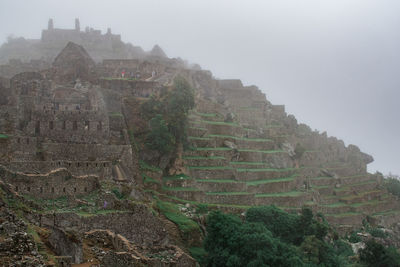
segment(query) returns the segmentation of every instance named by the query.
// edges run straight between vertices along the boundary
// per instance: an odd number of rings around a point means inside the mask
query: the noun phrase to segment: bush
[[[366,248],[359,251],[360,261],[370,267],[400,267],[400,255],[395,248],[389,247],[391,248],[386,248],[381,244],[372,239],[371,239],[366,242]]]

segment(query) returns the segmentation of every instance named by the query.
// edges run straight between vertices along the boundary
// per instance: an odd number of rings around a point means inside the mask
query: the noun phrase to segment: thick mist
[[[275,104],[285,104],[287,112],[295,115],[299,122],[304,122],[312,128],[344,140],[346,144],[356,144],[365,152],[374,156],[375,162],[369,165],[371,171],[379,170],[384,173],[400,173],[400,167],[397,153],[400,149],[400,124],[398,103],[400,98],[400,2],[395,0],[308,0],[244,1],[226,0],[214,1],[208,0],[128,1],[70,0],[66,1],[42,0],[31,1],[11,0],[0,0],[0,42],[4,42],[10,34],[30,38],[40,38],[41,30],[47,27],[48,18],[53,18],[55,28],[73,28],[75,18],[80,18],[82,28],[88,26],[105,31],[110,26],[114,33],[122,34],[123,41],[139,45],[148,51],[155,44],[159,44],[170,57],[181,57],[212,71],[217,78],[241,78],[244,84],[255,84],[266,93],[268,99]]]

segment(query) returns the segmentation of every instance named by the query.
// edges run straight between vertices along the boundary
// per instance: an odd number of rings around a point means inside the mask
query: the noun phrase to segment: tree
[[[187,139],[186,132],[187,121],[188,111],[195,107],[194,95],[194,91],[188,82],[182,77],[178,76],[174,80],[173,90],[171,90],[166,99],[166,118],[168,123],[168,127],[170,131],[175,137],[178,142],[186,143]]]
[[[174,147],[175,141],[173,136],[169,133],[168,128],[165,121],[162,116],[159,114],[150,120],[150,131],[146,138],[146,146],[153,150],[157,150],[162,153],[166,153],[172,151]]]
[[[400,267],[400,256],[399,252],[397,252],[395,248],[386,248],[381,244],[372,239],[371,239],[366,242],[366,248],[359,250],[360,261],[371,267]]]

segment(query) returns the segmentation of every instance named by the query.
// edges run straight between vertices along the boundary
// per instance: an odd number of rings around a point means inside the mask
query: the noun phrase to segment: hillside
[[[207,235],[207,214],[214,209],[243,215],[251,208],[273,205],[289,212],[298,213],[310,210],[324,218],[334,227],[329,231],[344,236],[364,227],[382,227],[396,231],[400,208],[398,199],[387,191],[382,175],[367,173],[367,165],[374,159],[354,145],[345,146],[343,141],[312,130],[307,125],[298,123],[293,115],[287,115],[284,106],[271,104],[263,93],[255,86],[244,86],[240,80],[218,80],[208,71],[188,67],[179,60],[167,58],[158,45],[153,52],[134,59],[123,58],[107,59],[97,63],[83,46],[69,41],[53,60],[26,68],[25,62],[18,68],[11,62],[0,68],[0,172],[1,227],[0,237],[8,242],[0,249],[3,264],[10,263],[15,252],[18,262],[36,266],[42,264],[79,264],[85,262],[107,266],[196,266],[196,262],[189,254],[203,245],[203,240]],[[46,40],[50,41],[64,31],[55,31],[49,23]],[[24,235],[20,250],[14,251],[12,237]],[[71,36],[81,35],[78,25]],[[399,245],[395,237],[390,244]]]

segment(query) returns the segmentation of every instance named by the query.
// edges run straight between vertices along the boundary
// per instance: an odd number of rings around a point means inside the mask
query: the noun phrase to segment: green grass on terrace
[[[238,181],[230,179],[224,179],[226,180],[222,179],[196,179],[197,182],[203,182],[220,183],[238,183]]]
[[[0,139],[8,139],[9,137],[9,136],[5,134],[1,134],[0,132]]]
[[[340,202],[335,202],[337,203],[327,204],[321,204],[321,206],[326,207],[332,208],[341,207],[348,206],[347,204]]]
[[[281,172],[297,170],[294,168],[279,169],[275,168],[259,168],[251,169],[241,168],[237,168],[237,171],[240,172]]]
[[[261,180],[249,181],[245,183],[249,186],[255,186],[263,184],[273,183],[280,182],[292,181],[295,179],[291,177],[286,177],[288,178],[279,178],[275,179]]]
[[[399,214],[400,212],[400,211],[396,210],[390,210],[388,211],[384,211],[378,212],[373,214],[372,216],[383,216],[392,215]]]
[[[109,116],[112,117],[123,117],[123,114],[121,113],[115,112],[109,113]]]
[[[195,152],[196,150],[199,151],[229,151],[233,149],[226,147],[202,147],[200,148],[194,148]]]
[[[211,138],[207,137],[197,137],[189,136],[188,139],[191,140],[211,140]]]
[[[210,134],[206,136],[208,137],[215,138],[231,138],[237,140],[247,141],[262,142],[273,142],[273,140],[272,139],[258,138],[252,138],[240,137],[228,135],[212,134]]]
[[[238,149],[239,152],[255,152],[268,154],[279,153],[287,153],[286,151],[282,150],[261,150],[245,149]]]
[[[205,156],[184,156],[183,159],[190,160],[217,160],[222,159],[220,160],[225,160],[225,157],[219,156],[207,156],[209,157]]]
[[[256,194],[255,197],[296,197],[305,195],[305,192],[296,191],[292,191],[290,192],[275,193],[265,194]]]
[[[202,120],[201,122],[203,123],[215,125],[223,125],[236,127],[240,127],[240,125],[236,123],[231,122],[215,121],[210,121]]]
[[[186,187],[169,187],[163,186],[162,189],[166,191],[200,191],[200,190],[196,188]]]
[[[191,232],[191,231],[195,230],[196,231],[200,231],[198,224],[193,221],[180,212],[178,206],[175,204],[158,200],[157,200],[156,204],[161,213],[171,221],[178,225],[179,228],[185,233]]]
[[[233,170],[233,168],[229,166],[187,166],[188,169],[195,170]]]
[[[252,193],[244,192],[206,192],[206,195],[252,195]]]
[[[228,164],[235,165],[252,165],[257,166],[261,165],[265,165],[268,163],[262,162],[231,162]]]
[[[326,176],[323,176],[319,177],[314,177],[309,179],[314,180],[329,179],[329,178],[333,179],[333,177]]]
[[[371,206],[374,206],[382,204],[387,203],[387,201],[373,200],[371,201],[359,203],[353,203],[348,205],[352,207]]]

